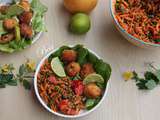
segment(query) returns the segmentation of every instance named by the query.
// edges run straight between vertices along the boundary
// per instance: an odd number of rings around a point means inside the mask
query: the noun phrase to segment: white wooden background
[[[111,64],[113,69],[112,76],[110,80],[110,87],[108,92],[108,96],[99,108],[94,112],[86,117],[77,119],[78,120],[160,120],[160,86],[151,91],[146,92],[137,90],[134,81],[124,82],[121,76],[122,72],[128,70],[133,70],[135,69],[140,72],[144,70],[144,62],[154,61],[156,65],[160,64],[160,51],[156,50],[152,51],[136,47],[129,43],[119,34],[112,23],[112,21],[109,10],[109,0],[99,0],[98,5],[94,11],[90,14],[92,22],[92,27],[90,31],[87,35],[81,36],[77,36],[70,33],[67,30],[70,15],[65,11],[62,4],[62,0],[43,0],[41,1],[47,5],[49,9],[46,16],[46,23],[48,32],[43,34],[39,41],[38,41],[33,45],[29,48],[21,52],[12,54],[13,55],[5,54],[0,54],[0,63],[13,63],[17,66],[24,62],[28,58],[34,59],[38,62],[42,58],[46,52],[65,44],[74,44],[81,43],[98,53],[103,59]],[[5,89],[0,89],[0,120],[65,120],[49,113],[44,109],[43,109],[34,96],[34,94],[24,90],[22,86],[17,87],[8,87]]]

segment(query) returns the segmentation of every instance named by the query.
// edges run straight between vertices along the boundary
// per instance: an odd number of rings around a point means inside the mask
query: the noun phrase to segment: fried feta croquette
[[[10,30],[14,29],[17,24],[17,20],[13,18],[11,19],[6,19],[3,21],[3,25],[6,30]]]
[[[88,75],[95,72],[95,71],[92,64],[91,63],[87,63],[83,65],[81,71],[80,70],[80,75],[83,79],[84,78]]]
[[[18,18],[19,18],[20,23],[24,23],[29,24],[30,23],[33,16],[33,13],[30,11],[25,11],[27,12],[23,12]]]
[[[30,11],[30,7],[31,9],[30,4],[28,1],[29,0],[21,0],[19,4],[22,8],[23,7],[24,10],[26,11]]]
[[[20,24],[20,32],[23,37],[27,38],[31,38],[33,36],[33,32],[32,27],[24,23]]]
[[[1,6],[0,7],[0,13],[5,14],[7,10],[9,7],[8,5],[3,5]]]
[[[73,62],[72,62],[68,64],[66,68],[66,73],[67,71],[68,76],[73,77],[77,75],[80,71],[81,68],[80,67],[79,63]]]
[[[93,98],[93,99],[98,97],[102,94],[102,90],[94,83],[89,83],[91,84],[86,85],[84,89],[84,94],[89,98]]]
[[[77,58],[77,52],[73,50],[64,50],[62,53],[61,59],[65,62],[72,62],[76,60]]]

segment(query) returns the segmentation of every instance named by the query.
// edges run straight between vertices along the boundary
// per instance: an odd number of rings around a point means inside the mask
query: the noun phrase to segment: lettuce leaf
[[[12,5],[7,9],[7,10],[5,14],[0,13],[0,20],[4,20],[4,19],[13,17],[21,14],[24,10],[22,7],[16,4]]]
[[[47,13],[47,9],[48,10],[46,6],[42,4],[39,0],[32,0],[31,5],[32,10],[37,13],[41,15],[42,17],[46,11]]]
[[[6,15],[11,17],[16,16],[21,14],[24,10],[20,5],[14,4],[15,5],[11,5],[6,12]]]
[[[47,31],[44,21],[43,17],[40,17],[42,16],[38,14],[40,13],[38,13],[34,15],[32,21],[32,27],[33,29],[36,33],[41,32],[46,32]]]
[[[3,26],[3,22],[1,20],[0,22],[0,36],[7,33],[7,31],[5,30]]]
[[[0,13],[0,20],[4,20],[5,19],[10,17],[7,15],[3,15],[5,14]]]
[[[32,0],[31,5],[31,7],[34,13],[34,15],[32,19],[32,27],[36,33],[38,32],[42,32],[40,31],[45,32],[46,31],[46,27],[44,23],[44,19],[43,18],[46,11],[47,13],[47,9],[48,10],[46,6],[42,4],[39,0]]]
[[[8,43],[4,44],[0,44],[0,51],[8,53],[13,53],[13,52],[22,50],[26,47],[30,45],[31,45],[32,41],[33,40],[28,39],[30,40],[21,39],[23,40],[18,41],[14,40]]]
[[[17,40],[12,41],[9,43],[9,47],[15,50],[16,51],[18,51],[22,50],[29,45],[31,45],[32,41],[33,40],[28,39],[30,40],[22,39],[19,41],[15,41]]]
[[[8,53],[13,53],[15,50],[14,49],[9,47],[9,44],[0,44],[0,51]]]

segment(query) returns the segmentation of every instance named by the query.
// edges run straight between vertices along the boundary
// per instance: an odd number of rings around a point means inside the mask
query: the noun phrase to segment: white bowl
[[[159,48],[160,46],[159,44],[157,44],[145,42],[133,36],[126,31],[125,30],[125,29],[121,27],[121,26],[117,20],[115,16],[115,6],[116,0],[110,0],[110,12],[113,19],[114,24],[118,30],[127,40],[133,44],[142,48],[147,48],[152,49]]]
[[[77,115],[67,115],[57,112],[55,112],[49,108],[40,96],[39,91],[38,93],[37,80],[37,76],[41,67],[46,59],[53,53],[57,50],[59,49],[54,49],[56,50],[53,50],[46,55],[40,62],[37,67],[34,77],[34,87],[35,93],[39,101],[44,108],[51,113],[58,116],[66,118],[77,118],[85,116],[96,110],[101,104],[105,99],[105,98],[107,95],[109,87],[109,79],[106,86],[106,88],[102,97],[98,104],[93,108],[91,110],[87,110],[79,111],[81,112]],[[99,58],[100,58],[96,53],[88,49],[89,51],[90,52],[97,56]],[[70,47],[72,47],[71,45]]]

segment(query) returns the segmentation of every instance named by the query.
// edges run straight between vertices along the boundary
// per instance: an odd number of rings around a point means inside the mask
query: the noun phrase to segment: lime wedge
[[[59,58],[57,57],[56,57],[52,59],[51,63],[51,67],[55,74],[60,77],[66,77],[66,75],[63,67]]]
[[[94,73],[93,74],[89,74],[83,81],[84,84],[95,83],[99,83],[103,84],[104,82],[104,80],[102,76],[98,74]]]

